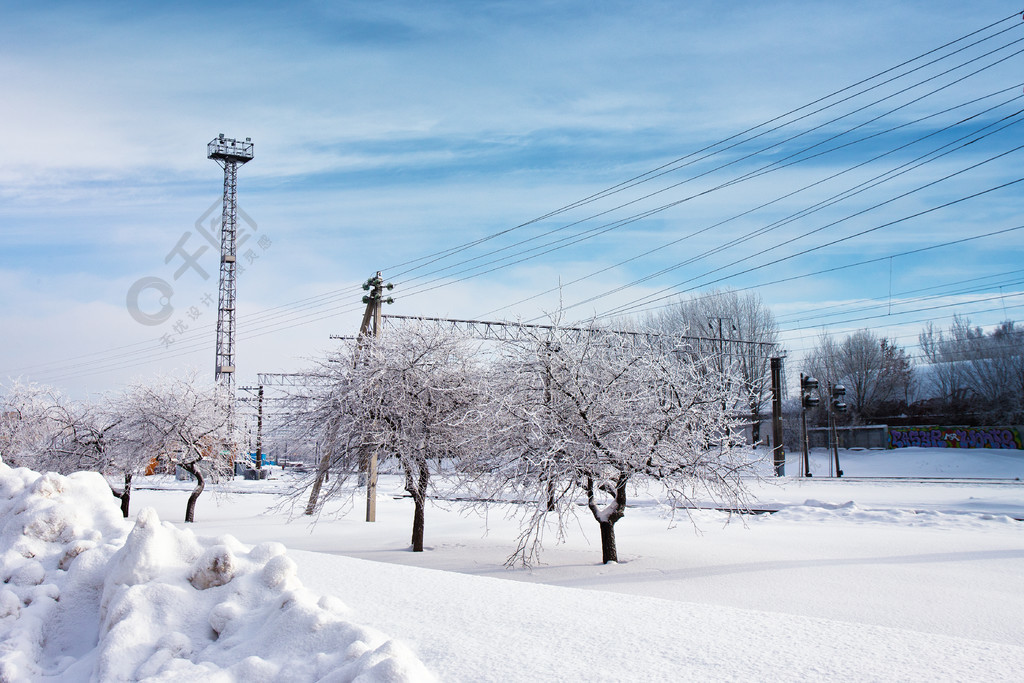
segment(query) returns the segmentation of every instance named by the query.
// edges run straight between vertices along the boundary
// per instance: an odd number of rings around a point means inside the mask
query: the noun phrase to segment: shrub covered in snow
[[[22,680],[54,675],[66,680],[205,680],[421,680],[432,679],[421,663],[405,646],[350,621],[347,608],[336,598],[318,598],[301,585],[293,562],[277,542],[248,547],[229,536],[204,540],[158,519],[153,509],[142,510],[135,525],[125,521],[100,474],[42,475],[23,468],[13,469],[0,462],[0,579],[0,680]]]

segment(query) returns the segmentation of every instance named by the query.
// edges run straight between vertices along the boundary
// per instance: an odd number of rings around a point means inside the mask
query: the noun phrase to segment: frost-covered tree
[[[106,459],[106,448],[112,419],[99,404],[72,401],[50,386],[15,382],[4,395],[0,409],[0,450],[9,464],[27,466],[40,471],[53,471],[66,474],[79,470],[102,470]]]
[[[0,455],[9,466],[27,467],[42,471],[51,470],[55,460],[54,451],[62,448],[64,437],[62,426],[54,418],[56,406],[65,401],[54,388],[42,385],[14,382],[5,390],[0,402]]]
[[[932,397],[938,399],[945,408],[955,413],[960,413],[967,400],[968,392],[968,384],[962,357],[954,335],[964,327],[955,325],[951,328],[949,336],[929,322],[918,337],[920,347],[927,362],[926,370],[924,374],[925,390]]]
[[[193,375],[137,382],[118,394],[101,397],[93,401],[71,401],[49,386],[16,383],[4,394],[0,427],[0,452],[7,463],[66,474],[80,470],[89,470],[124,479],[121,491],[111,490],[121,502],[122,513],[127,518],[133,479],[154,459],[180,465],[195,476],[199,484],[187,504],[186,521],[193,521],[195,501],[204,487],[205,476],[223,469],[219,460],[207,457],[226,444],[229,398],[220,388],[204,385]]]
[[[308,425],[316,425],[316,437],[325,453],[322,469],[331,473],[328,489],[314,491],[309,502],[316,505],[345,492],[344,482],[351,473],[365,469],[365,460],[375,454],[382,469],[395,468],[404,476],[405,488],[415,502],[411,544],[413,552],[423,551],[426,500],[434,475],[454,469],[476,439],[483,393],[482,375],[464,338],[449,327],[427,321],[398,327],[327,363],[316,373],[321,379],[318,387],[303,399],[306,404],[304,418]],[[312,485],[318,487],[324,478],[319,475]]]
[[[93,401],[85,401],[76,403],[62,402],[52,408],[53,420],[61,427],[62,449],[57,455],[61,466],[52,469],[64,473],[76,470],[96,471],[107,477],[114,476],[123,477],[124,484],[120,492],[111,487],[113,495],[120,500],[123,517],[128,518],[130,495],[131,471],[123,466],[123,453],[128,446],[120,430],[123,418],[110,396],[105,396]]]
[[[840,345],[833,336],[823,331],[819,336],[814,348],[810,352],[804,360],[804,374],[814,377],[824,386],[842,384],[842,372],[839,366],[841,350]]]
[[[773,313],[755,292],[742,293],[728,290],[715,290],[681,301],[653,316],[648,321],[649,325],[658,331],[709,338],[702,350],[719,353],[721,373],[727,364],[731,369],[729,376],[740,382],[739,395],[750,417],[755,443],[760,439],[760,422],[770,408],[771,396],[770,358],[777,353],[778,331]]]
[[[483,468],[490,472],[491,496],[508,495],[534,502],[524,507],[524,524],[517,548],[509,562],[532,562],[541,548],[542,537],[551,515],[562,533],[577,509],[576,501],[582,496],[601,533],[603,563],[618,561],[615,525],[625,514],[629,487],[641,480],[660,483],[671,503],[685,506],[706,495],[729,507],[742,507],[746,493],[742,476],[754,468],[750,450],[740,447],[740,419],[731,408],[736,399],[726,388],[731,384],[717,371],[715,359],[684,358],[641,339],[594,331],[589,334],[564,330],[556,325],[549,332],[507,348],[501,363],[495,367],[493,387],[493,426],[488,431],[489,444]]]
[[[4,396],[3,418],[0,423],[0,447],[7,462],[31,467],[41,471],[53,471],[66,474],[79,470],[97,471],[107,476],[124,477],[124,485],[120,492],[112,489],[114,496],[120,499],[123,514],[127,518],[132,476],[138,468],[130,465],[140,454],[122,428],[124,414],[119,397],[104,396],[95,401],[72,402],[50,386],[15,384]]]
[[[152,381],[137,382],[127,388],[117,402],[118,419],[116,460],[127,473],[135,473],[153,458],[180,467],[194,477],[197,483],[186,504],[185,522],[193,522],[196,501],[203,491],[207,477],[216,477],[231,471],[231,458],[221,456],[222,449],[234,453],[234,435],[230,433],[231,405],[232,398],[224,387],[201,382],[194,372],[186,375],[162,377]]]
[[[955,414],[966,420],[972,417],[968,412],[972,412],[991,422],[1013,423],[1024,419],[1024,331],[1012,321],[1005,321],[987,333],[977,326],[972,326],[968,318],[954,315],[953,323],[945,333],[929,325],[918,337],[929,364],[927,376],[930,381],[930,390]]]
[[[860,330],[847,337],[841,344],[838,365],[840,376],[845,384],[847,392],[847,401],[855,414],[865,417],[873,414],[878,405],[887,398],[885,394],[886,386],[884,379],[885,359],[882,346],[883,341],[869,330]]]

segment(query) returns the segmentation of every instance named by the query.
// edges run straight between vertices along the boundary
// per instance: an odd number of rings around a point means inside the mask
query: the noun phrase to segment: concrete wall
[[[857,448],[884,449],[890,447],[887,425],[867,425],[865,426],[840,426],[836,428],[839,448]],[[808,428],[809,447],[828,447],[828,428]]]
[[[883,425],[868,425],[870,426],[836,427],[840,448],[892,448],[915,447],[1024,449],[1024,429],[1020,426],[972,427],[954,426],[924,426],[890,427]],[[824,428],[808,428],[809,446],[813,447],[828,447],[828,430]]]

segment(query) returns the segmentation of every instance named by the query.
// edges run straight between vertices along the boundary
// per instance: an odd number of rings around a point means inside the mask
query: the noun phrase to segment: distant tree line
[[[845,387],[849,412],[839,420],[858,424],[880,422],[895,425],[942,423],[968,425],[1021,424],[1024,420],[1024,330],[1011,321],[1004,322],[987,333],[964,317],[956,316],[948,329],[944,331],[929,323],[919,335],[920,358],[915,363],[901,346],[868,330],[860,330],[839,340],[824,333],[803,363],[802,370],[826,386],[840,384]],[[815,411],[818,421],[823,420],[824,408]]]
[[[196,478],[196,486],[186,502],[185,522],[193,522],[196,502],[208,479],[231,472],[231,457],[222,457],[222,451],[232,452],[231,399],[223,388],[199,381],[194,373],[135,382],[122,391],[108,394],[93,400],[72,401],[52,387],[14,382],[0,398],[0,457],[9,465],[67,474],[79,470],[98,471],[114,482],[112,492],[121,502],[122,513],[128,518],[133,481],[154,464],[172,469],[179,466]]]

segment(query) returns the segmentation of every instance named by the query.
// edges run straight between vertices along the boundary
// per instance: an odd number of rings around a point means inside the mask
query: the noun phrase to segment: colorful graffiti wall
[[[907,427],[903,428],[890,428],[889,433],[889,448],[916,447],[966,448],[1023,449],[1021,437],[1016,428],[1008,427]]]

